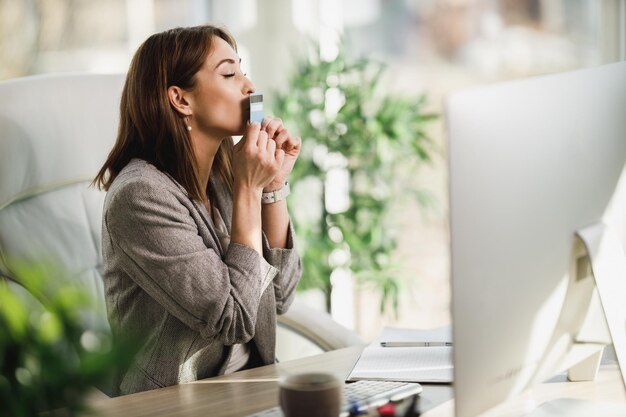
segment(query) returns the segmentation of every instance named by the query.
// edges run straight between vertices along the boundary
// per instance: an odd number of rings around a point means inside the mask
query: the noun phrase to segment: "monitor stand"
[[[626,304],[624,300],[626,292],[626,256],[620,240],[616,233],[603,223],[597,223],[578,231],[577,235],[584,245],[591,265],[591,270],[614,347],[623,385],[626,389]],[[611,417],[621,417],[626,416],[626,403],[610,402],[561,398],[544,403],[525,417],[553,417],[557,416],[580,417],[596,416]],[[570,369],[570,380],[576,380],[593,379],[601,358],[601,354],[594,354],[586,360]]]

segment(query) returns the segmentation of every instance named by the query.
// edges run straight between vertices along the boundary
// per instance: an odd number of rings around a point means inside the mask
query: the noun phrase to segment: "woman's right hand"
[[[282,165],[285,155],[283,149],[276,149],[276,142],[268,138],[268,134],[264,131],[261,131],[261,126],[258,122],[253,122],[246,127],[246,133],[238,143],[234,146],[233,161],[233,167],[234,183],[235,187],[242,186],[254,190],[260,190],[271,182]]]

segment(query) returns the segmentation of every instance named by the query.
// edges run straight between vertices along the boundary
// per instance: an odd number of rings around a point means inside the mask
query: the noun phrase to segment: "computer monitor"
[[[449,163],[452,303],[456,417],[474,416],[519,392],[581,362],[573,378],[594,377],[588,365],[600,358],[599,347],[611,342],[590,270],[624,270],[626,227],[626,61],[595,68],[502,83],[454,93],[447,97],[446,110]],[[602,247],[613,252],[612,265],[589,264],[585,243],[577,238],[577,232],[586,231],[607,238],[620,236]],[[613,337],[624,349],[625,309],[603,296],[613,315]],[[608,287],[625,289],[626,275],[603,277]],[[618,351],[618,359],[626,354],[623,349]],[[618,298],[626,299],[626,290]]]

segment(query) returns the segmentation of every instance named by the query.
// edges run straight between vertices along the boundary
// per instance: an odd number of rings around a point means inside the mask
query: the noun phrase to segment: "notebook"
[[[389,327],[385,327],[379,336],[365,348],[347,379],[348,381],[365,380],[363,379],[431,383],[452,383],[453,377],[452,346],[412,347],[382,347],[380,342],[452,342],[452,336],[451,325],[440,328],[429,330],[420,330]]]

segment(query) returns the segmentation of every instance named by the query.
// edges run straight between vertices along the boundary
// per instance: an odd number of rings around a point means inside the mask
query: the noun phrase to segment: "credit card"
[[[260,125],[263,120],[264,115],[263,114],[263,93],[254,93],[249,96],[250,118],[250,123],[257,121]]]

